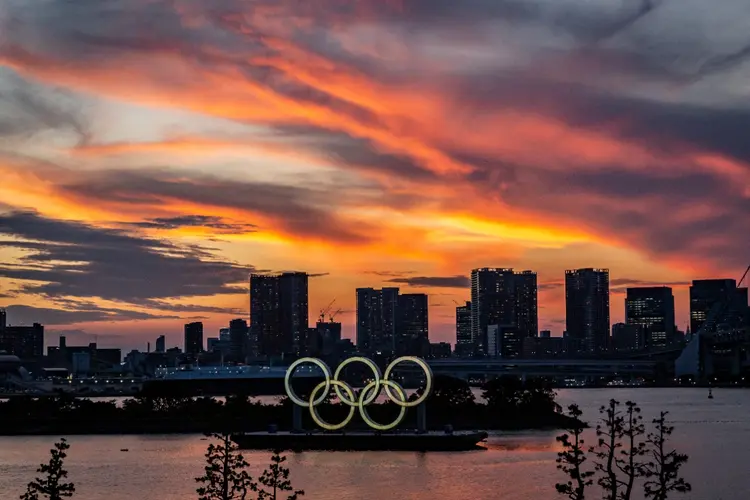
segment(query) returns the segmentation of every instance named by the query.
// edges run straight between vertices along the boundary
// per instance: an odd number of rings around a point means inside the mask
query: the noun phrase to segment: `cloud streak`
[[[710,10],[698,0],[595,3],[581,0],[447,0],[304,2],[269,0],[63,2],[52,0],[42,9],[30,2],[11,0],[0,17],[0,63],[14,80],[6,97],[18,105],[0,119],[0,135],[34,137],[30,153],[37,163],[0,154],[0,170],[19,188],[0,188],[13,210],[32,199],[44,205],[23,231],[16,212],[4,220],[17,260],[0,268],[5,279],[19,280],[27,294],[65,293],[85,298],[84,286],[106,300],[157,301],[168,314],[166,299],[234,294],[246,269],[221,256],[252,252],[252,262],[266,269],[304,267],[332,269],[351,286],[364,269],[412,269],[413,273],[381,274],[385,282],[429,289],[467,287],[467,269],[491,262],[520,262],[537,247],[563,250],[574,243],[621,249],[673,272],[675,284],[685,281],[682,273],[728,273],[745,265],[750,206],[750,152],[744,132],[750,125],[746,59],[749,40],[740,21],[750,15],[745,2],[729,0]],[[64,99],[81,94],[104,109],[116,102],[130,107],[117,122],[91,114],[92,126]],[[203,268],[222,278],[152,285],[146,275],[159,268],[174,274]],[[117,255],[120,268],[101,255],[121,242],[128,251]],[[64,95],[25,92],[21,81],[46,89],[64,89]],[[185,113],[170,126],[144,126],[171,113]],[[58,225],[76,233],[75,241],[60,237]],[[82,222],[51,221],[62,211]],[[115,276],[138,266],[133,282]],[[89,268],[109,278],[112,285],[91,278]],[[220,236],[213,250],[196,243]],[[539,286],[553,296],[557,281]],[[205,314],[229,313],[221,304]],[[633,284],[649,281],[633,271]],[[71,130],[75,141],[56,139]],[[158,238],[181,239],[179,245]]]

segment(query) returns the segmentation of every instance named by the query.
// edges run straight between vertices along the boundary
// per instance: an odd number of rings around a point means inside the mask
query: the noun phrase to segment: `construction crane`
[[[339,314],[343,312],[342,309],[339,308],[338,310],[333,313],[329,315],[329,321],[330,323],[334,323],[335,317]]]
[[[330,312],[333,306],[336,301],[335,297],[325,308],[320,310],[319,320],[322,324],[323,323],[325,322],[326,314],[327,316]]]
[[[698,332],[692,332],[695,334],[705,334],[708,330],[717,326],[715,323],[717,319],[721,318],[729,307],[732,302],[732,295],[735,291],[735,289],[727,289],[726,295],[723,300],[714,304],[702,324]],[[737,290],[738,289],[750,272],[750,265],[749,265],[736,285]]]
[[[735,289],[728,288],[725,297],[713,304],[698,330],[692,333],[692,337],[675,362],[675,375],[678,377],[685,375],[702,376],[703,369],[702,360],[700,352],[701,338],[707,336],[712,328],[717,326],[715,321],[722,318],[732,301],[732,295],[736,289],[741,285],[750,272],[750,265],[749,265],[738,282]]]

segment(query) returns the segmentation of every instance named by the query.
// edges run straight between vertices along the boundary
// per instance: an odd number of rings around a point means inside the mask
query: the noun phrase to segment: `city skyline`
[[[430,295],[430,336],[437,341],[454,339],[455,302],[469,301],[467,271],[484,266],[536,270],[539,290],[539,328],[561,333],[565,320],[564,269],[609,268],[612,288],[611,323],[625,321],[623,294],[627,286],[672,286],[678,324],[683,330],[688,322],[689,281],[704,278],[738,278],[748,261],[750,158],[744,131],[750,123],[744,2],[728,0],[714,10],[695,0],[653,2],[588,2],[583,0],[341,1],[334,6],[283,0],[189,2],[181,9],[172,2],[29,2],[10,0],[0,10],[0,262],[0,301],[13,324],[43,322],[48,341],[63,331],[74,342],[140,347],[164,333],[170,345],[180,345],[181,324],[202,320],[207,332],[219,330],[232,317],[249,318],[246,288],[250,272],[301,270],[309,274],[311,316],[336,297],[345,337],[354,338],[355,288],[400,286],[403,292]]]
[[[283,350],[278,349],[265,352],[260,340],[262,333],[258,328],[266,327],[270,333],[290,331],[286,344],[297,346],[299,342],[295,336],[292,321],[281,322],[281,303],[289,303],[283,310],[291,310],[292,300],[301,302],[302,308],[294,314],[307,319],[307,329],[300,323],[306,337],[308,328],[313,329],[322,316],[326,322],[336,316],[336,322],[341,323],[339,317],[344,312],[341,308],[334,312],[332,306],[339,301],[335,299],[317,312],[312,310],[309,305],[308,279],[312,277],[301,271],[287,271],[278,273],[263,273],[251,275],[245,298],[249,297],[250,309],[246,315],[228,316],[218,322],[216,328],[210,324],[203,333],[204,321],[192,321],[179,325],[179,332],[171,331],[159,333],[156,340],[162,344],[176,347],[195,353],[194,349],[188,350],[184,346],[198,343],[205,349],[209,340],[221,338],[225,334],[231,336],[232,324],[242,322],[243,326],[235,330],[234,346],[231,351],[233,356],[241,352],[249,353],[249,339],[253,337],[259,355],[279,355]],[[663,345],[678,331],[690,331],[691,324],[700,326],[695,321],[695,314],[706,314],[706,303],[709,307],[717,300],[722,300],[727,287],[737,287],[736,279],[720,278],[692,280],[688,283],[687,318],[684,328],[675,319],[674,324],[677,330],[669,327],[669,318],[676,318],[674,311],[678,309],[672,287],[664,285],[655,286],[651,284],[624,288],[617,285],[613,291],[610,282],[608,269],[581,268],[565,270],[565,280],[582,273],[606,273],[608,324],[610,328],[605,338],[609,339],[613,333],[612,326],[619,324],[632,324],[642,327],[645,345]],[[399,287],[384,287],[380,289],[365,287],[355,289],[355,303],[359,303],[360,294],[364,293],[380,307],[390,302],[385,308],[392,317],[390,327],[381,317],[378,321],[386,324],[384,332],[395,350],[396,336],[402,334],[399,329],[410,329],[401,318],[399,306],[403,307],[401,299],[412,297],[423,297],[426,310],[424,330],[429,341],[435,343],[448,342],[455,348],[459,328],[463,328],[466,345],[474,349],[476,340],[472,331],[472,300],[466,300],[463,304],[456,301],[452,304],[453,316],[452,330],[446,336],[436,335],[432,327],[427,328],[427,315],[431,318],[429,294],[421,293],[403,293]],[[467,295],[470,299],[473,293],[472,276],[479,273],[497,273],[500,277],[507,275],[516,281],[512,289],[513,310],[506,319],[501,310],[491,314],[492,318],[484,327],[500,323],[502,317],[515,327],[513,337],[524,338],[551,332],[553,337],[561,337],[566,332],[567,314],[559,328],[545,328],[534,322],[539,310],[544,310],[544,304],[540,304],[537,298],[538,285],[536,272],[532,270],[517,271],[511,268],[490,268],[485,267],[475,269],[469,274]],[[347,338],[359,347],[369,350],[369,344],[359,341],[357,321],[348,327],[343,321],[340,338]],[[56,345],[61,335],[78,342],[76,331],[72,336],[69,331],[43,329],[45,333],[44,345]],[[744,282],[742,288],[737,288],[732,303],[738,308],[730,314],[741,315],[748,300],[748,289]],[[611,308],[622,301],[624,314],[623,319],[611,317]],[[659,296],[660,292],[667,293],[670,301],[666,304],[658,303],[654,305],[647,301]],[[709,293],[699,302],[693,297],[697,284],[699,290],[708,286]],[[199,326],[198,341],[188,341],[188,329]],[[660,332],[658,342],[653,340],[654,329],[648,327],[656,321],[662,326],[655,330]],[[295,295],[291,295],[292,283],[300,281],[303,287]],[[141,344],[124,345],[113,343],[126,350],[144,348]],[[257,320],[253,330],[251,318],[254,303],[257,304]],[[0,318],[10,326],[6,311],[0,305]],[[260,311],[266,309],[265,316],[271,311],[271,323],[262,317]],[[253,301],[253,278],[256,279],[256,293],[260,292]],[[153,345],[153,338],[144,338],[144,345]],[[98,335],[92,334],[88,340],[98,342]],[[520,283],[523,291],[519,296],[515,289]],[[286,298],[279,298],[283,289],[287,289]],[[617,296],[622,295],[622,300],[611,300],[613,294]],[[659,310],[660,318],[655,318],[654,307]],[[525,309],[520,307],[523,300],[529,304]],[[297,347],[287,353],[299,352]],[[101,345],[111,345],[105,340]],[[354,312],[355,320],[358,313],[356,308]],[[602,347],[609,341],[600,342]],[[565,283],[562,288],[568,293]],[[23,326],[17,322],[14,326]],[[284,287],[283,282],[290,283]],[[460,325],[462,316],[464,324]]]

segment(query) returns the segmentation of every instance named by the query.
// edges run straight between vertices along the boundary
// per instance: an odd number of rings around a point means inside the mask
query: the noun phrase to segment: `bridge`
[[[657,373],[659,362],[651,360],[608,359],[452,359],[442,359],[438,360],[430,360],[429,364],[434,374],[448,375],[466,380],[484,379],[507,375],[526,377],[553,377],[558,378],[571,377],[653,377]],[[411,365],[403,364],[404,369]]]

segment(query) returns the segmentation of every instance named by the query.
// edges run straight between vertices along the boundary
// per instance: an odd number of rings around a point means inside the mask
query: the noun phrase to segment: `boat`
[[[311,450],[346,451],[463,451],[486,449],[479,444],[487,439],[488,435],[485,431],[431,432],[397,432],[393,433],[377,432],[256,432],[235,434],[230,437],[241,449],[306,451]]]

